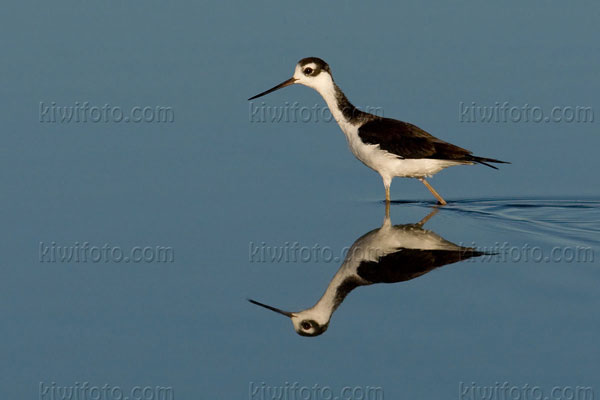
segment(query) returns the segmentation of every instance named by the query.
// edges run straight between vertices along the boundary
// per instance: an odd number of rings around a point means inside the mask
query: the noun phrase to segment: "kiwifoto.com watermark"
[[[175,253],[173,247],[160,245],[150,246],[134,246],[125,248],[107,243],[100,245],[93,245],[86,241],[82,242],[76,242],[69,244],[58,244],[54,241],[50,242],[39,242],[39,262],[44,263],[174,263],[175,257]]]
[[[595,394],[593,388],[588,386],[555,386],[551,388],[545,388],[535,385],[531,385],[527,383],[520,385],[514,385],[507,382],[500,383],[496,382],[492,385],[480,385],[474,382],[469,383],[459,382],[458,399],[461,400],[595,400]]]
[[[470,261],[506,263],[521,262],[546,263],[593,263],[595,260],[595,252],[593,248],[589,246],[578,245],[572,246],[555,246],[550,248],[546,248],[539,246],[532,246],[526,243],[517,247],[506,242],[501,243],[497,242],[492,246],[476,246],[475,243],[467,244],[460,243],[461,246],[470,247],[485,254],[478,257],[468,259]]]
[[[278,106],[268,105],[263,101],[258,105],[250,101],[249,106],[249,121],[252,123],[310,123],[329,122],[334,121],[333,115],[327,106],[322,104],[315,104],[312,106],[305,106],[297,102],[290,103],[286,102],[282,105]],[[365,106],[358,109],[382,117],[384,116],[383,108],[379,107]]]
[[[176,120],[173,108],[169,106],[161,106],[137,105],[125,108],[117,105],[113,105],[106,103],[102,105],[93,105],[86,101],[81,102],[76,101],[71,105],[60,105],[55,102],[45,102],[41,101],[39,104],[39,123],[46,123],[64,124],[75,123],[172,123]]]
[[[39,400],[174,400],[174,391],[172,387],[168,386],[136,386],[126,389],[120,387],[107,384],[100,386],[96,385],[92,385],[88,382],[75,382],[73,385],[67,386],[58,385],[54,382],[48,383],[44,382],[40,382],[39,387]]]
[[[384,400],[384,394],[383,388],[374,386],[346,386],[338,389],[334,389],[330,386],[315,384],[311,386],[306,385],[302,385],[297,382],[290,383],[286,382],[282,385],[270,385],[263,382],[258,383],[250,382],[249,387],[249,399],[252,400],[353,400]]]
[[[521,105],[514,105],[507,101],[501,102],[496,102],[491,105],[481,105],[475,102],[466,103],[461,101],[459,103],[458,112],[459,122],[464,123],[594,123],[594,111],[592,107],[579,105],[555,106],[546,108],[526,103]]]
[[[500,243],[496,242],[493,246],[477,247],[475,243],[458,245],[471,248],[484,254],[473,258],[471,249],[463,249],[465,259],[473,262],[506,263],[524,262],[543,263],[595,263],[595,252],[593,248],[588,246],[557,246],[548,248],[526,244],[515,246],[506,242]],[[248,247],[249,263],[338,263],[349,257],[360,257],[368,253],[370,258],[375,259],[382,257],[388,254],[377,248],[345,247],[336,251],[330,246],[322,245],[318,243],[306,245],[299,242],[287,242],[277,245],[272,245],[265,242],[250,242]]]

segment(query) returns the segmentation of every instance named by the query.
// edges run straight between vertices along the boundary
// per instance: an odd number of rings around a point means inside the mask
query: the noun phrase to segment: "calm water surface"
[[[332,317],[328,329],[320,337],[298,337],[288,319],[246,302],[248,297],[294,312],[314,306],[339,268],[345,251],[360,237],[383,226],[385,205],[376,201],[330,201],[333,206],[306,202],[301,213],[299,203],[257,208],[271,218],[246,215],[243,206],[231,213],[203,214],[168,224],[179,212],[137,221],[149,230],[146,242],[168,243],[176,250],[174,264],[103,264],[31,262],[26,268],[8,268],[5,274],[4,311],[14,322],[2,328],[12,343],[8,352],[15,376],[36,376],[45,383],[117,381],[124,388],[140,385],[171,385],[181,398],[190,398],[201,387],[205,393],[223,393],[232,398],[271,398],[273,388],[327,387],[339,394],[344,387],[382,390],[386,399],[402,396],[449,397],[473,392],[472,385],[491,386],[507,382],[512,386],[537,386],[549,392],[554,386],[592,386],[597,380],[597,344],[600,271],[598,267],[600,200],[596,199],[475,199],[450,202],[449,206],[437,208],[430,202],[396,202],[391,205],[390,218],[393,225],[410,225],[430,216],[423,228],[442,240],[492,253],[426,271],[426,258],[420,258],[421,266],[404,260],[396,265],[399,272],[417,275],[403,282],[358,287],[349,294]],[[298,249],[298,256],[273,258],[266,248]],[[40,237],[57,237],[60,243],[69,242],[70,235],[46,227]],[[28,238],[26,248],[35,253],[40,233],[19,233]],[[132,234],[125,225],[115,242],[134,245]],[[88,230],[78,233],[96,243],[102,243],[105,233]],[[119,220],[103,222],[108,233],[120,225]],[[157,223],[166,224],[166,233],[151,229]]]
[[[600,398],[600,281],[599,102],[598,4],[589,3],[507,2],[428,3],[404,1],[374,6],[367,2],[321,3],[258,2],[255,7],[219,2],[131,0],[124,2],[60,2],[9,1],[0,18],[2,44],[2,140],[0,148],[0,206],[0,399],[69,398],[50,391],[80,385],[120,387],[131,400],[133,387],[172,387],[174,399],[258,399],[295,397],[289,390],[331,388],[308,398],[348,398],[348,386],[357,400],[365,393],[382,393],[385,399],[477,399],[477,390],[499,386],[516,387],[513,398],[527,399],[523,386],[538,387],[550,400],[553,388],[589,387]],[[253,120],[252,107],[324,107],[314,90],[291,86],[251,104],[245,99],[291,76],[296,61],[307,56],[319,56],[330,64],[336,81],[355,105],[380,109],[385,116],[412,122],[434,135],[485,156],[513,162],[496,171],[478,165],[443,170],[430,182],[449,203],[419,227],[415,225],[436,209],[427,190],[418,181],[394,180],[389,223],[405,233],[397,263],[362,258],[371,278],[399,282],[358,287],[348,293],[321,336],[300,337],[287,318],[247,302],[248,297],[293,313],[313,307],[343,264],[346,250],[364,235],[372,238],[385,221],[382,179],[353,158],[339,129],[332,121],[276,122]],[[513,106],[536,106],[548,113],[554,106],[589,107],[596,113],[594,122],[461,122],[460,104],[490,106],[507,101]],[[97,107],[172,107],[173,123],[66,123],[44,121],[43,107],[85,104]],[[105,247],[129,257],[136,248],[151,259],[128,262],[111,258],[84,261],[51,259],[51,249]],[[452,253],[432,253],[434,243],[476,248],[487,254],[456,261]],[[298,257],[271,257],[273,250],[298,251]],[[371,250],[391,248],[385,240],[371,243]],[[172,258],[160,260],[163,250],[170,249]]]

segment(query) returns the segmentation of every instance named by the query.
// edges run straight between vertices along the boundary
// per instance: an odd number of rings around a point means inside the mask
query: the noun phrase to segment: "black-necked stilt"
[[[315,89],[325,100],[332,114],[346,136],[351,151],[360,161],[380,174],[386,190],[386,202],[390,202],[390,187],[393,177],[404,177],[417,178],[426,186],[442,205],[447,203],[425,179],[449,166],[479,163],[497,169],[489,163],[507,163],[496,159],[475,156],[468,150],[441,140],[412,124],[393,119],[376,116],[359,110],[351,104],[334,81],[328,64],[320,58],[311,57],[300,60],[296,66],[293,77],[278,85],[249,99],[252,100],[292,84],[301,84]]]
[[[486,254],[471,247],[463,247],[447,241],[432,231],[423,229],[423,225],[438,211],[435,209],[418,223],[392,226],[388,206],[383,224],[380,228],[370,231],[356,240],[349,250],[343,263],[329,284],[324,294],[313,307],[299,312],[289,312],[249,299],[252,303],[284,315],[290,318],[297,333],[303,336],[318,336],[326,331],[333,313],[337,309],[349,292],[358,287],[379,283],[393,283],[411,280],[442,266]]]

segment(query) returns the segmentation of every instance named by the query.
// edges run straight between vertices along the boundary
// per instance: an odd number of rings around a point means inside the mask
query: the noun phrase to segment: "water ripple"
[[[458,212],[473,218],[492,220],[497,228],[540,236],[549,236],[556,241],[564,242],[600,244],[600,199],[562,199],[532,198],[512,199],[474,199],[454,201],[441,209]]]

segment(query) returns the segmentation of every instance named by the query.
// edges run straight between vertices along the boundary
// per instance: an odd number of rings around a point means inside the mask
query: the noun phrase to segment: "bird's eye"
[[[310,75],[313,71],[313,69],[309,67],[304,69],[304,74],[306,75]]]
[[[302,325],[301,325],[304,330],[308,330],[312,327],[311,326],[308,322],[303,322]]]

